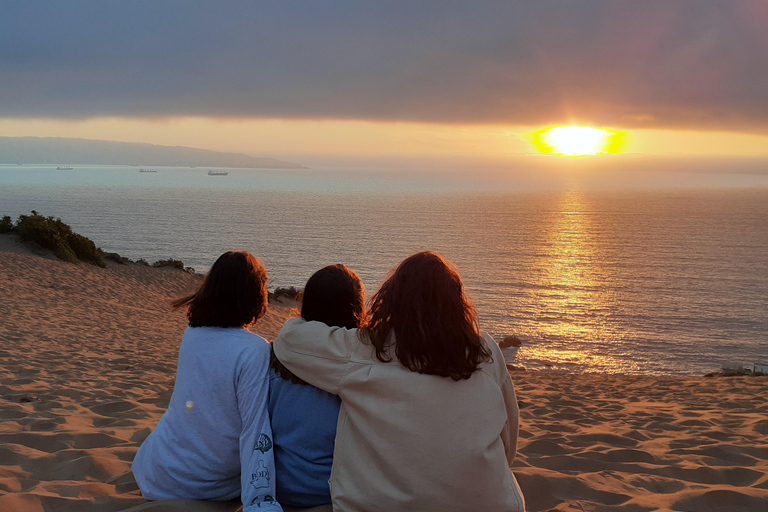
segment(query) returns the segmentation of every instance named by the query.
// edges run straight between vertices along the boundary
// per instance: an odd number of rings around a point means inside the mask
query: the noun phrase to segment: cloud
[[[768,3],[763,0],[538,0],[534,2],[487,1],[345,1],[299,2],[293,0],[220,2],[133,0],[129,2],[4,2],[0,26],[0,117],[77,118],[99,116],[179,116],[364,119],[454,123],[499,123],[538,125],[574,122],[620,127],[669,127],[768,132]]]

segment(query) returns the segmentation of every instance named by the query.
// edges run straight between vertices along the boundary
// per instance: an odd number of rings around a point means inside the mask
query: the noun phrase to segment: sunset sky
[[[389,156],[422,159],[458,158],[500,162],[536,151],[523,134],[549,126],[581,125],[627,131],[627,152],[651,155],[727,155],[768,157],[768,3],[764,0],[631,0],[443,1],[215,2],[134,0],[130,2],[4,2],[0,31],[0,136],[74,137],[197,147],[267,156],[319,159],[343,155],[362,159]]]

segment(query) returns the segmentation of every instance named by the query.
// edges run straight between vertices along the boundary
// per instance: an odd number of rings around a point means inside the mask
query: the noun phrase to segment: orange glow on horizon
[[[306,155],[339,155],[360,159],[398,156],[403,161],[419,163],[431,160],[452,165],[459,162],[464,166],[478,164],[508,165],[514,159],[531,155],[535,136],[547,130],[566,126],[538,129],[532,126],[504,125],[457,125],[433,123],[360,121],[346,120],[239,119],[223,118],[181,117],[152,119],[109,117],[81,119],[17,119],[0,117],[0,137],[63,137],[146,143],[170,146],[179,146],[271,156],[307,164]],[[745,156],[768,157],[768,135],[728,132],[700,132],[689,130],[657,129],[637,129],[627,132],[603,129],[617,137],[607,137],[611,142],[606,148],[596,152],[558,150],[552,145],[536,151],[539,155],[630,153],[641,155],[662,156]]]

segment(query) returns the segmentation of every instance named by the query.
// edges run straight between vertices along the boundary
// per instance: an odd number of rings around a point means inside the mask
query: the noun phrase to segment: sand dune
[[[26,512],[49,511],[116,511],[135,507],[139,510],[189,510],[190,503],[169,504],[163,508],[143,501],[129,468],[136,451],[166,409],[172,390],[178,348],[185,325],[184,314],[170,311],[169,300],[194,288],[199,278],[180,271],[110,264],[105,270],[88,265],[73,265],[31,253],[8,236],[0,236],[0,510]],[[555,374],[544,372],[512,372],[521,404],[521,437],[515,471],[524,492],[529,511],[768,511],[768,378],[665,378]],[[272,340],[290,311],[289,306],[274,306],[253,330]],[[195,504],[194,510],[206,510],[205,504]]]

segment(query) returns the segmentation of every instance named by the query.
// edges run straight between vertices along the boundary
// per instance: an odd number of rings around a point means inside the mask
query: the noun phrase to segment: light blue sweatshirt
[[[175,388],[168,408],[155,429],[140,447],[132,466],[138,484],[145,498],[152,500],[181,498],[223,501],[241,497],[246,510],[282,510],[276,500],[274,457],[271,429],[267,409],[269,382],[268,371],[270,345],[262,338],[241,328],[190,327],[186,329],[180,349]]]
[[[278,501],[284,506],[304,508],[331,504],[329,484],[333,459],[334,443],[341,401],[339,397],[309,385],[296,384],[283,379],[271,369],[270,384],[269,411],[274,438],[275,460]]]

